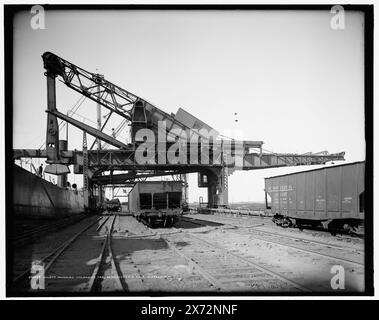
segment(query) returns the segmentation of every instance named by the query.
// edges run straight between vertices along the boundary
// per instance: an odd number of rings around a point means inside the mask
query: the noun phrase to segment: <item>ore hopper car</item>
[[[183,183],[180,181],[151,181],[147,182],[137,182],[129,194],[129,200],[128,202],[129,210],[137,220],[144,222],[150,226],[156,226],[171,227],[174,223],[177,217],[182,214],[182,193]]]
[[[117,198],[110,200],[106,201],[105,207],[106,205],[106,210],[112,212],[116,212],[121,211],[121,204],[119,199]]]
[[[363,233],[364,207],[364,182],[365,162],[353,162],[355,163],[346,164],[279,176],[265,178],[266,207],[274,215],[273,220],[276,224],[285,227],[296,226],[301,228],[305,226],[321,226],[325,229],[330,230],[332,234],[342,230],[354,233]]]

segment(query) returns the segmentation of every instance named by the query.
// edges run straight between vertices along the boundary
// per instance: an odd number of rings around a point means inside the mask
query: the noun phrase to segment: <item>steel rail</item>
[[[295,240],[300,240],[306,242],[313,243],[319,245],[342,250],[347,250],[364,252],[364,249],[354,248],[355,247],[346,246],[346,247],[333,244],[328,244],[330,243],[314,240],[309,240],[305,238],[301,237],[294,236],[281,234],[272,232],[266,230],[254,229],[254,231],[273,235]]]
[[[49,231],[53,231],[57,228],[68,226],[69,226],[73,223],[78,222],[84,219],[87,216],[83,216],[79,218],[74,218],[64,219],[63,221],[59,221],[49,224],[33,228],[29,230],[23,232],[12,238],[12,240],[15,245],[24,240],[26,240],[32,238],[37,235],[43,235]]]
[[[278,273],[273,271],[266,267],[264,267],[256,263],[251,261],[251,260],[234,253],[231,252],[223,247],[200,238],[191,234],[191,236],[199,241],[204,243],[211,247],[217,248],[225,253],[243,261],[249,265],[276,278],[284,282],[289,284],[302,291],[309,292],[313,291],[312,290],[294,281],[283,276]]]
[[[118,215],[114,215],[111,224],[109,228],[107,228],[107,233],[105,241],[103,243],[101,250],[89,281],[87,285],[87,291],[93,292],[97,290],[96,286],[100,278],[102,269],[102,265],[106,258],[105,254],[108,249],[108,256],[110,259],[112,269],[112,273],[116,276],[116,290],[120,290],[123,291],[124,289],[120,279],[120,275],[116,266],[116,265],[111,245],[111,239],[115,221]],[[107,220],[108,222],[109,216]]]
[[[72,237],[66,241],[65,241],[51,252],[45,256],[41,259],[39,260],[43,263],[47,263],[44,267],[45,274],[51,266],[72,243],[81,235],[91,227],[103,218],[101,217],[100,217],[86,226],[86,227],[81,230]],[[21,280],[25,280],[26,277],[30,275],[30,269],[26,269],[26,270],[22,272],[13,279],[13,284],[19,283]]]
[[[243,227],[229,223],[226,224],[242,229],[250,229],[248,228],[254,229],[254,231],[260,232],[276,236],[284,237],[285,238],[304,241],[327,247],[348,251],[348,250],[355,251],[364,252],[364,250],[362,249],[352,247],[348,246],[341,246],[320,241],[308,239],[303,237],[299,237],[290,235],[285,235],[280,233],[276,233],[265,230],[257,229],[256,228],[261,226],[263,225],[255,225]],[[210,220],[203,220],[196,218],[182,217],[186,220],[189,221],[192,219],[200,221],[209,222],[221,223],[221,222]],[[201,224],[201,222],[192,222],[194,223]],[[236,233],[236,230],[231,230]]]
[[[112,269],[112,273],[116,276],[115,279],[116,279],[115,283],[116,285],[115,290],[122,291],[126,289],[123,285],[121,281],[121,278],[123,278],[123,275],[116,265],[116,261],[113,253],[112,244],[112,232],[114,227],[114,223],[116,219],[116,217],[120,217],[117,215],[115,215],[115,218],[112,223],[108,238],[108,251]]]
[[[221,281],[218,280],[214,277],[202,267],[193,259],[189,257],[179,250],[176,247],[173,243],[167,239],[166,239],[162,238],[173,251],[186,260],[191,268],[195,270],[202,276],[218,290],[223,291],[228,291],[227,287],[223,285]]]
[[[312,290],[298,283],[283,276],[278,273],[251,261],[251,260],[243,257],[239,255],[235,254],[220,246],[200,238],[190,233],[186,232],[185,234],[196,239],[197,240],[206,244],[208,247],[215,248],[222,251],[225,255],[229,255],[245,263],[249,266],[254,268],[262,272],[271,276],[276,279],[288,284],[302,291],[307,292],[311,292]],[[231,291],[224,285],[222,280],[218,280],[202,267],[192,258],[188,256],[176,248],[169,240],[162,237],[167,243],[170,248],[171,248],[187,261],[191,267],[198,271],[200,275],[201,275],[215,287],[219,290],[224,291]]]
[[[252,236],[250,231],[249,233],[244,233],[255,239],[266,242],[286,247],[289,247],[306,253],[310,253],[316,255],[339,261],[356,265],[361,267],[365,264],[351,260],[342,258],[327,254],[318,252],[308,249],[300,248],[297,246],[289,244],[284,244],[277,241],[263,239],[253,235]],[[270,232],[268,231],[264,231],[257,229],[253,230],[256,231],[280,237],[299,240],[324,246],[347,251],[347,250],[364,252],[364,250],[354,248],[350,247],[345,247],[333,245],[317,241],[305,239],[306,238],[288,236]],[[238,232],[235,230],[230,230],[233,232]],[[230,224],[234,227],[235,225]]]
[[[280,246],[292,248],[296,250],[301,251],[305,253],[308,253],[334,260],[343,262],[355,265],[360,267],[364,267],[364,263],[361,263],[351,260],[334,256],[329,254],[324,253],[320,253],[313,250],[300,248],[297,246],[289,244],[284,244],[277,241],[263,239],[256,236],[253,236],[249,234],[250,237],[264,242],[275,244]]]

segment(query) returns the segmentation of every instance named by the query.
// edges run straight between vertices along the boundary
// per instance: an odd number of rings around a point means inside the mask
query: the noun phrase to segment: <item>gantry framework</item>
[[[47,113],[46,150],[28,150],[22,149],[14,150],[14,159],[34,157],[46,158],[49,164],[74,165],[74,172],[86,175],[84,179],[88,181],[88,190],[94,185],[124,184],[129,185],[138,180],[155,176],[172,175],[178,175],[195,172],[199,173],[199,187],[208,187],[208,206],[213,207],[228,204],[228,176],[236,170],[252,170],[277,167],[324,164],[329,161],[344,160],[344,152],[330,154],[326,152],[320,153],[295,154],[264,152],[262,148],[263,141],[245,141],[223,140],[216,134],[211,140],[199,130],[194,130],[195,125],[211,128],[190,114],[188,122],[185,118],[173,114],[169,114],[142,98],[114,84],[98,74],[90,72],[50,52],[46,52],[42,55],[47,82]],[[66,86],[88,98],[97,104],[110,111],[101,127],[95,128],[60,112],[56,106],[56,78],[62,81]],[[59,130],[57,118],[62,120],[76,127],[115,148],[106,150],[87,150],[86,142],[83,151],[63,150],[59,148]],[[158,135],[161,128],[158,122],[164,122],[164,132],[171,140],[164,145],[164,149],[155,149],[154,159],[145,163],[136,162],[136,153],[142,142],[136,140],[136,134],[139,129],[150,129]],[[120,116],[122,127],[127,123],[131,126],[131,143],[127,143],[105,133],[104,130],[112,114]],[[159,163],[159,152],[166,152],[177,143],[178,149],[186,151],[183,159],[177,163]],[[225,160],[223,144],[229,144],[233,151],[237,145],[241,147],[241,155],[242,161],[238,167]],[[197,161],[191,163],[191,148],[195,145],[198,152]],[[200,159],[207,152],[208,160],[205,164]],[[112,174],[118,170],[127,172],[122,174]],[[110,171],[111,175],[101,175],[106,171]],[[209,151],[209,145],[215,147]]]

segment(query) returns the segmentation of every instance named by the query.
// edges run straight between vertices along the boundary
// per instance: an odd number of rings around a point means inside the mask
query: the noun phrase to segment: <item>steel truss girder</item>
[[[112,137],[106,134],[101,131],[83,123],[64,114],[56,110],[54,111],[46,111],[50,114],[52,114],[57,117],[67,122],[89,134],[106,142],[116,147],[123,148],[125,149],[129,147],[127,145]]]
[[[42,57],[44,62],[44,66],[48,73],[53,74],[62,78],[64,83],[69,87],[87,97],[95,102],[99,103],[110,110],[121,116],[131,120],[131,107],[138,98],[137,96],[97,75],[87,71],[49,52],[45,52]],[[90,83],[85,85],[85,82],[89,82]]]
[[[346,160],[344,159],[345,151],[340,153],[330,154],[327,155],[311,154],[298,155],[300,154],[265,154],[267,153],[260,154],[254,153],[244,155],[244,163],[243,170],[250,170],[264,168],[280,167],[287,166],[310,165],[324,164],[329,161]]]
[[[159,119],[169,119],[172,125],[179,125],[183,130],[191,129],[177,121],[170,115],[152,105],[145,100],[118,86],[105,79],[97,74],[89,72],[65,60],[50,52],[45,52],[42,57],[47,76],[52,78],[60,76],[65,84],[69,87],[112,111],[130,121],[132,120],[132,109],[136,101],[141,100],[149,110],[151,114],[157,113]],[[344,160],[344,153],[325,155],[327,154],[309,154],[299,155],[295,154],[249,153],[245,152],[242,170],[248,170],[275,167],[320,164],[334,160]],[[105,157],[101,157],[101,162],[96,161],[98,166],[107,168],[132,167],[147,167],[136,164],[128,152],[121,157],[117,154],[109,155],[109,162]],[[87,132],[117,147],[127,149],[126,145],[94,128],[85,125],[74,119],[68,118],[71,122],[75,121],[77,127],[82,128],[86,128]],[[245,148],[254,147],[261,148],[263,142],[258,141],[245,142]],[[48,111],[64,120],[64,116],[53,108]],[[55,88],[51,87],[50,91],[55,94]],[[59,159],[61,163],[68,162],[64,159]],[[156,168],[160,165],[151,165],[147,166]],[[89,161],[89,166],[97,166]],[[77,159],[72,160],[77,164]],[[167,165],[162,167],[167,169]]]
[[[133,146],[128,146],[126,150],[88,150],[88,159],[89,167],[104,171],[109,170],[182,170],[186,169],[191,170],[197,170],[222,166],[211,164],[207,165],[201,164],[193,164],[189,165],[181,164],[146,164],[142,165],[137,163],[134,158],[135,150]],[[329,161],[333,161],[344,160],[344,152],[326,155],[308,155],[286,154],[262,154],[260,158],[258,154],[248,154],[244,156],[244,165],[242,170],[250,170],[286,166],[309,165],[323,164]],[[46,150],[24,149],[15,149],[13,153],[14,159],[27,158],[47,158]],[[60,151],[60,157],[63,163],[68,164],[83,165],[83,155],[82,151]]]
[[[119,184],[128,183],[137,179],[163,176],[172,175],[176,175],[190,173],[198,172],[200,169],[180,169],[182,170],[177,170],[165,171],[157,170],[147,173],[146,171],[143,173],[131,172],[129,173],[104,175],[100,176],[94,176],[91,181],[96,184],[101,185]]]
[[[58,56],[50,52],[45,52],[42,56],[44,63],[44,67],[49,75],[56,77],[60,76],[63,82],[70,88],[119,115],[132,122],[133,107],[137,101],[141,101],[143,105],[144,110],[149,113],[149,126],[154,129],[158,128],[156,121],[161,120],[167,121],[168,125],[165,131],[169,133],[172,128],[179,128],[189,133],[193,129],[189,127],[177,120],[171,115],[158,108],[144,99],[110,82],[103,77],[85,70]],[[200,133],[198,133],[199,138],[204,136]],[[90,84],[83,84],[88,81]]]

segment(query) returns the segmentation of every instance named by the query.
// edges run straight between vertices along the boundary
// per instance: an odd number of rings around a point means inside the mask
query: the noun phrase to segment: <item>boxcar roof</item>
[[[266,177],[264,178],[265,180],[268,179],[275,178],[292,175],[300,174],[305,172],[309,172],[321,170],[338,167],[352,165],[360,163],[365,163],[365,161],[357,161],[353,162],[336,165],[331,166],[327,166],[320,168],[307,170],[296,172],[284,174],[279,175],[275,176]]]

